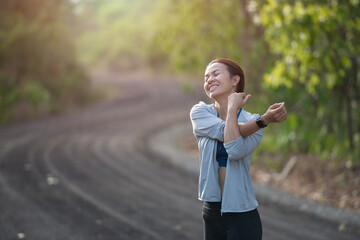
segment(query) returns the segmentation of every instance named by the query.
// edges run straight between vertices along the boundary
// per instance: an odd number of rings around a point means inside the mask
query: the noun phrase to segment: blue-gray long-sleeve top
[[[208,105],[203,102],[200,102],[193,106],[190,112],[190,116],[193,128],[193,132],[198,142],[200,165],[200,173],[199,180],[198,197],[200,201],[218,202],[222,201],[222,207],[221,212],[245,212],[257,208],[258,203],[255,197],[249,170],[253,152],[260,142],[263,134],[263,128],[246,138],[240,137],[224,144],[228,157],[224,187],[222,198],[221,193],[218,175],[218,162],[216,161],[217,141],[224,141],[224,135],[225,121],[217,116],[217,111],[214,104]],[[238,118],[238,122],[246,122],[257,118],[259,114],[252,114],[242,110]]]

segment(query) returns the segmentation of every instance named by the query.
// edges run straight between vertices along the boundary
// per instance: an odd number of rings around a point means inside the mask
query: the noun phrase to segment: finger
[[[279,123],[285,120],[284,116],[280,116],[276,118],[275,117],[276,121],[274,122]]]
[[[268,108],[273,109],[275,109],[280,105],[277,103],[273,104]]]
[[[286,104],[282,103],[277,107],[279,108],[273,109],[277,112],[282,112],[285,107],[285,105]]]
[[[244,104],[246,104],[249,99],[250,99],[251,95],[252,94],[250,94],[246,95],[246,97],[244,99]]]
[[[283,114],[281,113],[276,113],[275,118],[279,121],[283,116]]]
[[[281,121],[283,121],[285,118],[286,120],[287,114],[283,112],[280,113],[279,112],[277,116],[276,114],[276,118]]]
[[[270,109],[276,109],[280,107],[283,103],[276,103],[272,105],[271,104]]]

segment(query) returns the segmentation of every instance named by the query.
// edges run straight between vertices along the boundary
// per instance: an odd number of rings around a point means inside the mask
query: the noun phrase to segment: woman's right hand
[[[276,103],[270,106],[266,112],[266,113],[261,116],[261,118],[264,122],[267,125],[271,123],[279,123],[287,119],[287,114],[284,101],[281,103]]]

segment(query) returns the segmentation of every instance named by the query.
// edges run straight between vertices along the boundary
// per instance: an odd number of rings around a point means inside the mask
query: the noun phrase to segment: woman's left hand
[[[230,94],[228,97],[228,110],[236,110],[236,111],[243,107],[247,102],[251,96],[250,94],[240,93],[235,92],[235,93]]]

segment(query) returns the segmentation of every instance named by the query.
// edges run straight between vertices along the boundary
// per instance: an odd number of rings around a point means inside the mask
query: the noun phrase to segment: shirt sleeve
[[[263,129],[261,129],[245,138],[241,137],[241,136],[229,142],[223,144],[228,154],[228,158],[231,160],[239,160],[243,158],[247,155],[253,152],[258,146],[259,145],[262,138],[263,133]]]
[[[221,119],[212,113],[210,112],[204,107],[200,104],[197,104],[191,109],[190,114],[190,118],[192,123],[193,131],[194,134],[196,138],[201,137],[205,137],[218,140],[223,142],[224,140],[224,135],[225,121]]]

